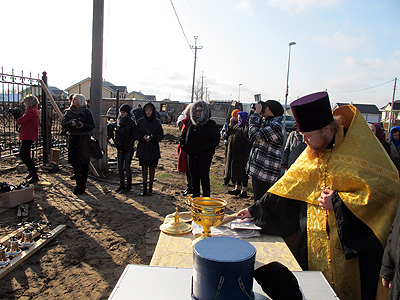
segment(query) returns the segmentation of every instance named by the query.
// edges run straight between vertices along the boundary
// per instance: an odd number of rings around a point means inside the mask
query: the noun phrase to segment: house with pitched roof
[[[115,98],[117,97],[117,93],[119,90],[119,98],[121,99],[125,99],[128,94],[127,87],[125,86],[117,86],[107,81],[103,81],[102,84],[102,98]],[[90,94],[91,78],[89,77],[73,85],[66,89],[69,95],[74,94],[82,94],[88,99],[90,98]]]
[[[339,107],[346,105],[350,105],[350,104],[356,107],[367,122],[371,122],[380,123],[381,121],[381,113],[379,109],[376,105],[372,104],[365,104],[345,103],[337,103],[333,106],[333,110]]]
[[[400,100],[395,100],[393,103],[393,109],[392,126],[400,126]],[[390,113],[392,109],[392,103],[390,102],[381,108],[382,116],[382,121],[385,127],[385,129],[389,129],[387,128],[389,125]]]
[[[139,100],[148,102],[157,101],[155,95],[146,95],[140,92],[133,91],[127,95],[126,98],[131,99]]]

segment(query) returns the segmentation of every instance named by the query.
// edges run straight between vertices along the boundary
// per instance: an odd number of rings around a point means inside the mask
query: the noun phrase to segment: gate
[[[42,88],[41,84],[46,84],[48,79],[44,71],[41,80],[38,75],[36,79],[29,74],[29,77],[24,76],[23,71],[18,75],[14,74],[14,70],[9,74],[4,73],[1,67],[0,80],[0,159],[8,158],[19,154],[19,145],[20,147],[18,127],[15,117],[13,115],[14,108],[18,107],[24,112],[24,106],[22,100],[26,95],[31,94],[36,96],[39,100],[39,104],[38,108],[41,113],[38,139],[32,146],[32,157],[36,165],[48,162],[50,149],[53,147],[61,149],[62,156],[66,151],[66,137],[62,134],[61,121],[56,112],[48,100]],[[66,96],[54,95],[53,97],[57,105],[62,113],[68,106],[69,102]]]

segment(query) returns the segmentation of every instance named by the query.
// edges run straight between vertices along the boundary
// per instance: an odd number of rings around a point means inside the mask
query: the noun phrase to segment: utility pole
[[[104,8],[104,0],[93,0],[93,17],[92,40],[92,53],[91,76],[91,81],[90,96],[91,106],[90,108],[93,114],[95,125],[95,129],[93,132],[94,136],[98,139],[103,150],[105,150],[107,141],[102,138],[102,121],[101,117],[102,109],[102,81],[103,45]],[[106,166],[106,155],[104,155],[102,160],[98,160],[96,163],[96,167],[102,169]]]
[[[200,46],[198,48],[197,44],[197,40],[198,36],[194,36],[195,40],[195,46],[190,48],[195,50],[194,61],[194,69],[193,73],[192,90],[191,99],[191,103],[193,103],[194,90],[195,78],[196,63],[197,57],[197,49],[201,49],[204,47]]]
[[[390,133],[391,126],[392,128],[393,116],[393,110],[395,95],[397,81],[397,77],[396,76],[394,83],[393,94],[392,98],[391,107],[389,118],[389,125],[388,130]]]
[[[201,100],[203,100],[204,94],[204,78],[206,77],[202,76],[201,77]],[[202,73],[203,75],[203,72]]]

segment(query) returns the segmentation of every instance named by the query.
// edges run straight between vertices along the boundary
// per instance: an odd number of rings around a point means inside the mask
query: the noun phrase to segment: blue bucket
[[[245,300],[254,299],[253,288],[253,275],[256,251],[254,247],[246,241],[237,238],[227,237],[213,237],[200,240],[193,248],[193,266],[192,289],[192,299],[195,300]]]

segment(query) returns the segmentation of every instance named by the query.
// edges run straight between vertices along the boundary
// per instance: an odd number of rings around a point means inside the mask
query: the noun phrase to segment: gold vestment
[[[308,146],[285,174],[269,191],[274,194],[308,203],[307,212],[308,266],[310,270],[321,271],[332,286],[341,300],[352,300],[361,299],[361,294],[358,258],[346,260],[336,227],[336,221],[333,211],[324,211],[318,204],[318,199],[321,193],[321,187],[326,184],[332,190],[337,191],[341,199],[354,215],[370,227],[385,248],[400,197],[400,184],[398,172],[384,148],[375,136],[358,110],[352,104],[336,109],[333,113],[339,120],[340,127],[335,136],[335,144],[333,149],[329,149],[319,157],[313,158],[309,157]],[[384,295],[378,291],[377,299]],[[344,136],[344,127],[349,128]]]

